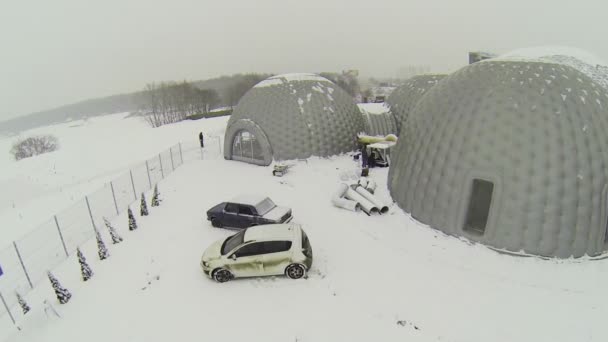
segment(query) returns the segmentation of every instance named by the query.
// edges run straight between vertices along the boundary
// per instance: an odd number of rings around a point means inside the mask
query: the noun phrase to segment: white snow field
[[[151,216],[137,217],[139,226],[137,231],[127,231],[127,218],[123,215],[113,221],[125,241],[117,245],[108,245],[112,257],[103,261],[97,260],[94,240],[82,247],[95,274],[86,284],[80,281],[79,267],[74,256],[54,271],[55,276],[74,294],[69,304],[59,305],[48,283],[25,297],[33,310],[24,316],[14,310],[21,330],[10,328],[0,333],[0,339],[8,342],[31,341],[243,341],[494,341],[608,341],[608,331],[604,326],[608,311],[606,288],[608,281],[608,260],[573,259],[553,260],[505,255],[461,239],[450,237],[416,222],[393,204],[386,215],[370,216],[333,207],[330,200],[339,182],[355,180],[357,166],[350,156],[296,162],[284,177],[272,177],[270,168],[216,159],[190,160],[159,184],[162,202],[160,207],[150,208]],[[291,280],[284,277],[238,279],[221,285],[205,277],[199,265],[201,254],[208,245],[233,233],[229,230],[214,228],[205,220],[205,211],[213,205],[241,194],[267,194],[278,204],[293,207],[294,222],[301,223],[308,234],[314,251],[314,263],[307,279]],[[201,130],[220,130],[226,118],[182,123],[159,130],[141,127],[139,123],[128,123],[139,128],[130,138],[120,136],[118,126],[125,124],[120,115],[99,119],[100,131],[107,125],[110,145],[95,143],[96,154],[118,161],[113,166],[102,165],[108,174],[137,161]],[[33,169],[39,163],[46,165],[55,157],[67,167],[71,159],[66,146],[64,150],[42,157],[47,163],[31,159],[32,169],[22,166],[23,178],[31,172],[50,183],[54,180],[47,169]],[[392,203],[386,188],[388,169],[373,169],[370,174],[379,184],[377,194],[384,202]],[[101,172],[95,175],[90,166],[80,166],[84,175],[73,174],[77,179],[102,181]],[[88,144],[97,124],[91,124],[90,134],[81,134],[77,150]],[[70,129],[52,129],[65,142]],[[41,303],[47,298],[61,317],[55,315]],[[152,147],[147,145],[160,136],[167,140]],[[121,157],[109,157],[124,150],[132,152]],[[49,197],[58,190],[49,184]],[[133,146],[140,137],[148,142]]]
[[[0,137],[0,188],[2,192],[0,199],[0,249],[22,236],[53,215],[92,192],[133,166],[181,141],[197,143],[198,131],[203,130],[206,135],[223,136],[224,127],[228,117],[224,117],[208,120],[186,121],[176,124],[153,129],[139,117],[129,117],[127,113],[123,113],[69,122],[62,124],[32,129],[14,137]],[[55,135],[59,140],[60,150],[15,162],[9,152],[12,145],[18,138],[48,134]]]

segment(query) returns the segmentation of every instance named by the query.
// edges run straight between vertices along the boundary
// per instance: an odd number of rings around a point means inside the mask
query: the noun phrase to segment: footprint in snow
[[[142,291],[147,289],[154,281],[158,281],[160,279],[160,275],[157,275],[153,277],[149,279],[148,279],[147,283],[148,284],[141,288]]]

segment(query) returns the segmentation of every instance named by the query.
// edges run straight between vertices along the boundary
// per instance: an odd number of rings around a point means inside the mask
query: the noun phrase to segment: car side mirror
[[[236,254],[232,254],[230,257],[230,259],[234,260],[238,259],[237,258]]]

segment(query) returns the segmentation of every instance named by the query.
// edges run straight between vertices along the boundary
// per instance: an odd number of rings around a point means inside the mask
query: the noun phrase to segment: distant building
[[[372,103],[383,103],[396,88],[397,87],[385,85],[387,86],[379,86],[370,88],[370,95],[366,100],[365,98],[365,102]]]
[[[472,64],[480,61],[497,57],[498,55],[491,53],[485,52],[481,52],[477,51],[479,52],[469,52],[469,64]]]

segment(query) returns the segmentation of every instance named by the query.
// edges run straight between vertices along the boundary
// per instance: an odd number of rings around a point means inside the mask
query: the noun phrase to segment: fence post
[[[150,175],[150,171],[148,162],[146,159],[146,165],[147,173],[149,181],[149,186],[150,190],[152,188],[152,184]]]
[[[112,194],[114,202],[117,215],[119,215],[119,211],[116,199],[115,192],[113,185],[113,181],[111,181],[110,184]]]
[[[132,185],[133,192],[134,196],[134,200],[137,200],[137,194],[135,188],[133,177],[132,170],[128,171],[130,172],[130,177]]]
[[[159,156],[159,160],[161,172],[161,178],[165,179],[164,178],[164,172],[162,162],[161,153],[159,153],[158,158]]]
[[[172,170],[173,172],[175,169],[173,155],[172,151],[172,147],[170,147],[170,155]]]
[[[95,230],[93,231],[97,231],[93,217],[92,212],[88,198],[88,196],[85,196],[85,199],[88,210],[90,217],[93,229]]]
[[[19,260],[22,267],[25,275],[31,288],[33,289],[33,284],[29,275],[26,268],[17,246],[16,242],[14,241],[13,240],[13,245]]]
[[[181,163],[179,164],[183,164],[184,160],[183,162],[182,146],[181,141],[179,144],[180,159]]]
[[[1,292],[0,295],[0,299],[2,302],[8,313],[8,314],[14,325],[16,325],[16,322],[5,300]]]
[[[62,232],[59,225],[58,220],[56,215],[54,215],[54,220],[56,224],[57,229],[61,240],[64,251],[65,251],[66,257],[70,256],[69,255],[64,239]]]

